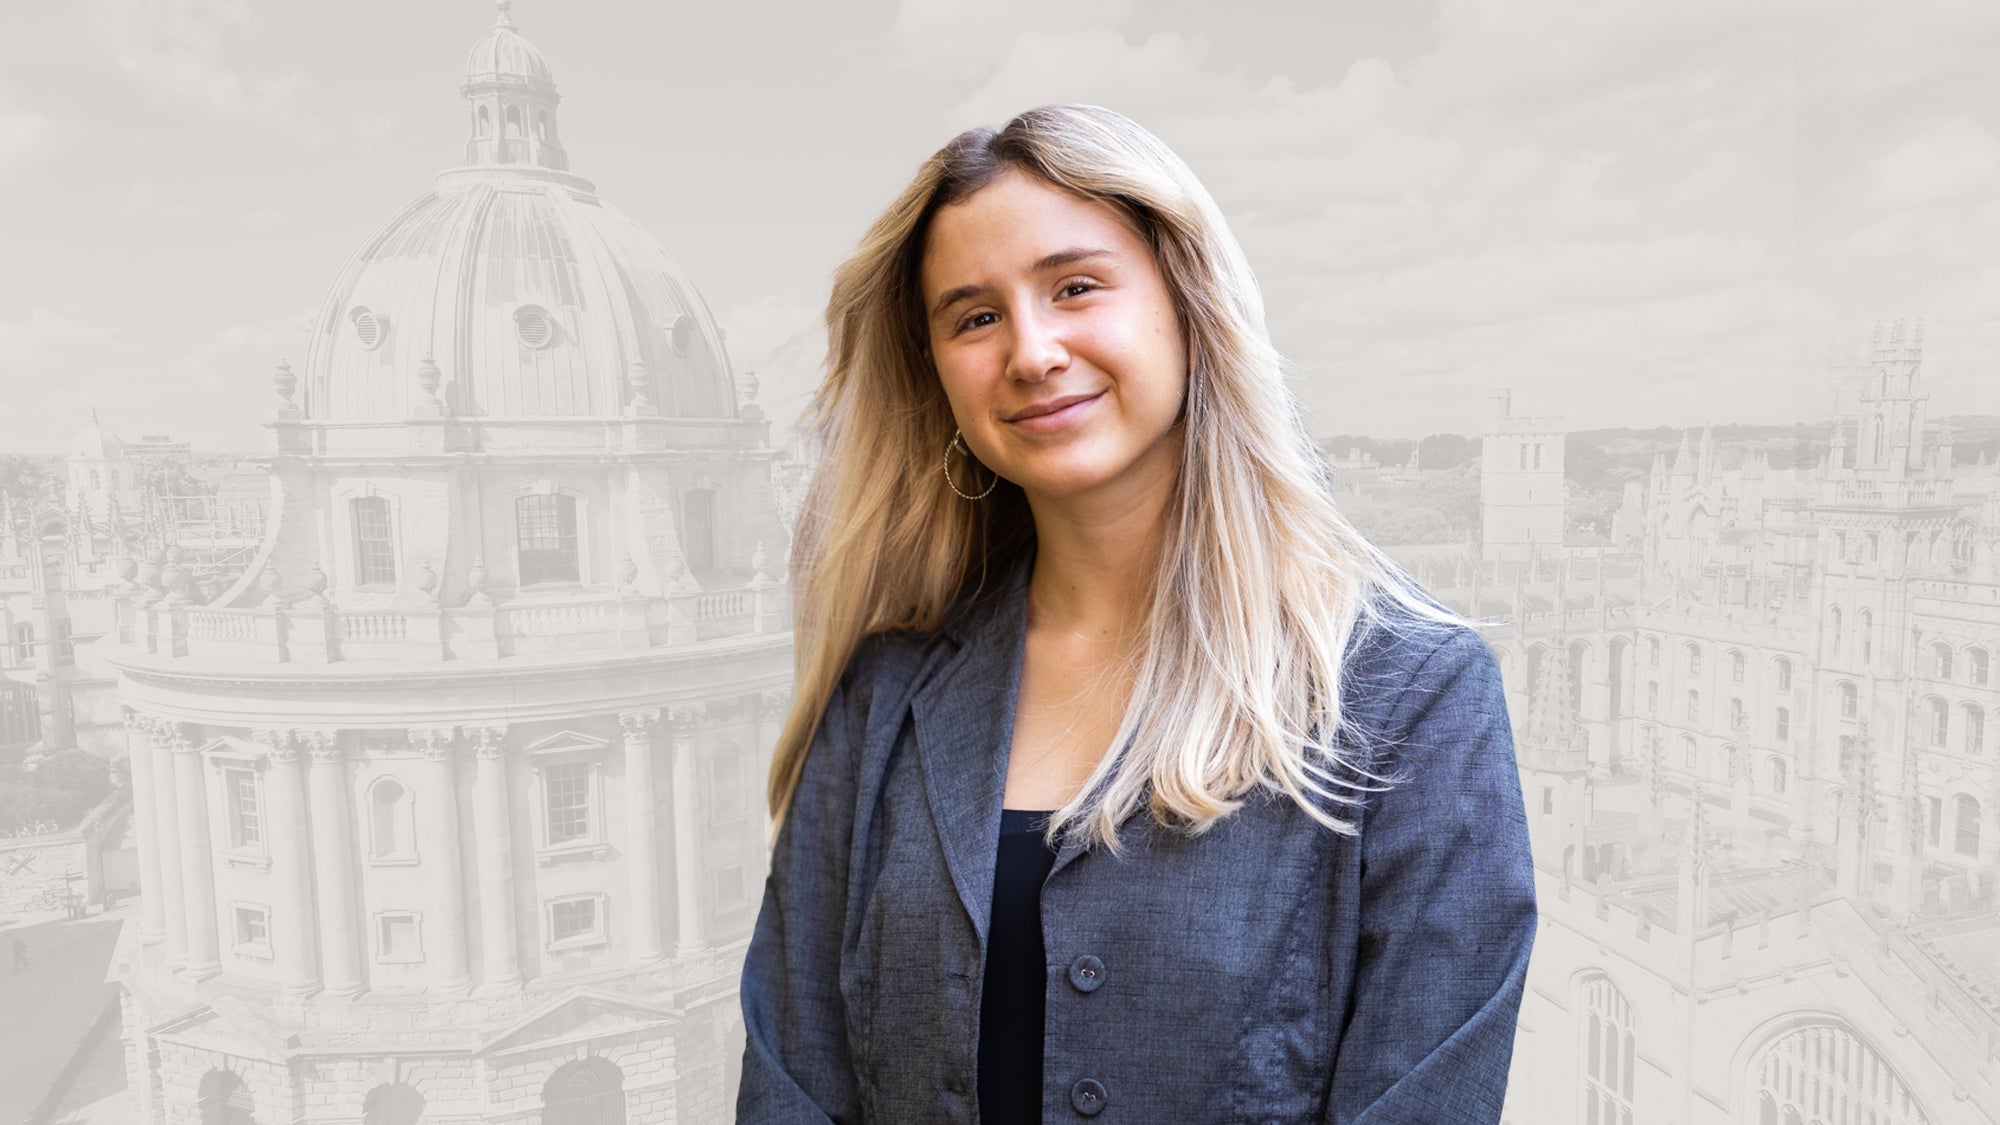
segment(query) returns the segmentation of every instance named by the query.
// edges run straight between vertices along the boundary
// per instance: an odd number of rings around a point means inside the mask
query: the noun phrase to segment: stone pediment
[[[591,752],[604,750],[610,746],[609,741],[601,737],[566,729],[539,739],[523,748],[522,752],[529,755],[571,752]]]
[[[474,1051],[479,1056],[503,1055],[525,1050],[536,1050],[636,1031],[666,1029],[681,1017],[679,1010],[625,996],[579,988],[552,1001],[518,1023],[491,1036]]]
[[[243,1012],[220,1010],[215,1006],[205,1004],[190,1009],[146,1029],[146,1034],[196,1048],[212,1051],[235,1058],[250,1058],[284,1066],[289,1052],[277,1037],[261,1033],[264,1029],[242,1021]]]

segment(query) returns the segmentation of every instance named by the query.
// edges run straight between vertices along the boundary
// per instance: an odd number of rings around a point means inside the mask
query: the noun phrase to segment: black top
[[[1051,812],[1002,809],[980,1017],[977,1058],[977,1094],[981,1125],[1040,1124],[1046,973],[1046,963],[1040,911],[1040,891],[1057,855],[1041,838]]]

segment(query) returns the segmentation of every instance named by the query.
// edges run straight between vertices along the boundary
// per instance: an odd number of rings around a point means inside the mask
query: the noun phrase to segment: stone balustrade
[[[603,594],[508,601],[490,605],[342,608],[337,601],[318,599],[248,608],[205,607],[116,593],[119,639],[159,656],[241,660],[256,663],[330,663],[338,661],[436,662],[638,650],[689,645],[730,637],[779,633],[790,629],[790,587],[776,582],[758,587],[671,595]]]

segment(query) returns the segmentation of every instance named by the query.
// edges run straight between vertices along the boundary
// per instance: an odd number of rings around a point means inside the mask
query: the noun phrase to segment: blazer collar
[[[976,604],[947,633],[960,644],[915,693],[912,710],[924,785],[953,883],[984,948],[988,927],[1001,811],[1025,646],[1028,579],[1032,571],[1032,552],[1002,578],[999,586]]]

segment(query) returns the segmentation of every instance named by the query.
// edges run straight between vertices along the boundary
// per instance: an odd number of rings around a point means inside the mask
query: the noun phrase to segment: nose
[[[1016,313],[1012,319],[1013,330],[1008,375],[1016,381],[1037,382],[1068,365],[1068,354],[1056,326],[1041,310],[1031,308]]]

